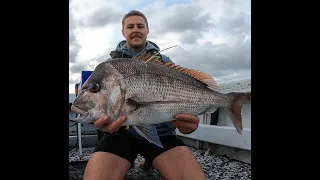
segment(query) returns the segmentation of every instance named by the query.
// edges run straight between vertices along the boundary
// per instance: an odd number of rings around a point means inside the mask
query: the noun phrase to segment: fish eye
[[[100,88],[98,84],[97,83],[93,83],[91,84],[90,84],[89,88],[88,88],[90,92],[98,92]]]

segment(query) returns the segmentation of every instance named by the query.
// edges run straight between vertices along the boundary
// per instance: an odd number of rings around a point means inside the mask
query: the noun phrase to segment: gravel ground
[[[194,147],[189,147],[200,164],[203,169],[208,180],[227,180],[232,179],[243,180],[247,180],[251,179],[251,165],[246,163],[231,159],[225,156],[218,155],[214,154],[207,154],[204,150],[198,149],[192,148]],[[79,162],[79,154],[78,149],[71,150],[69,153],[69,180],[81,180],[83,176],[83,172],[86,164],[86,162],[89,158],[94,148],[83,148],[84,161]],[[143,160],[145,159],[141,156],[139,154],[135,161],[135,165],[129,171],[125,179],[128,180],[135,180],[142,179],[155,180],[159,180],[160,178],[159,172],[152,168],[148,170],[144,170],[139,166],[139,162],[145,161]]]

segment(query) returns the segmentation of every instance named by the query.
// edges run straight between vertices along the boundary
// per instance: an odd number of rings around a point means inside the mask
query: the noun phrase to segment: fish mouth
[[[81,115],[85,116],[89,113],[79,108],[78,106],[72,105],[71,108],[71,110]]]

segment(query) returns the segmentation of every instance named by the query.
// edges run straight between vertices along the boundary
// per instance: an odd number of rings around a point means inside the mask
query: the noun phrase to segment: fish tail
[[[227,111],[230,118],[231,119],[234,126],[239,134],[242,134],[243,127],[242,124],[242,117],[241,113],[243,104],[246,99],[246,94],[244,93],[230,93],[228,94],[229,98],[229,102],[227,105]]]

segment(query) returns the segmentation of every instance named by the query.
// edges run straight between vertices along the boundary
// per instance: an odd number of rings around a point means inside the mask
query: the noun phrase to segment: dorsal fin
[[[132,58],[132,59],[141,61],[150,62],[162,65],[172,69],[174,69],[190,76],[198,80],[204,84],[210,89],[215,90],[217,90],[217,84],[215,80],[212,77],[205,73],[201,72],[197,70],[184,68],[180,66],[170,62],[162,62],[158,56],[154,56],[154,54],[146,52],[144,52]]]

